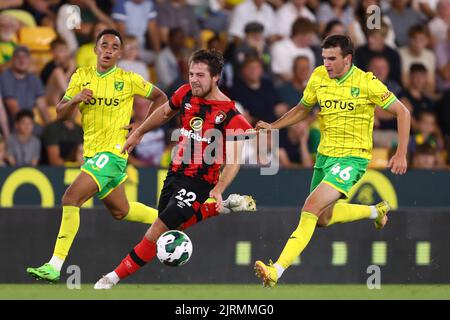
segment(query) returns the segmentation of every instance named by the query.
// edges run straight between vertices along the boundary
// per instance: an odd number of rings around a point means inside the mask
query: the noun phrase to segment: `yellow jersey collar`
[[[117,70],[117,66],[115,66],[106,71],[102,73],[100,73],[96,68],[96,75],[99,77],[103,78],[111,74]]]
[[[337,83],[337,84],[341,84],[347,80],[352,74],[356,68],[354,64],[352,64],[352,66],[341,78],[337,78],[335,79]]]

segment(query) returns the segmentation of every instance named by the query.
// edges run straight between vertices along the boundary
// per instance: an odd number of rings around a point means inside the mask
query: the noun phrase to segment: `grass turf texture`
[[[394,299],[450,299],[450,285],[382,285],[380,290],[369,290],[365,285],[281,285],[273,289],[266,289],[258,285],[198,285],[194,284],[190,285],[181,284],[177,285],[168,284],[164,285],[148,285],[122,284],[108,291],[95,291],[92,284],[82,284],[80,289],[69,290],[65,285],[39,284],[34,285],[24,284],[0,284],[0,299],[136,299],[142,299],[183,300],[187,297],[192,300],[225,299],[237,300],[242,299],[270,300],[285,299]]]

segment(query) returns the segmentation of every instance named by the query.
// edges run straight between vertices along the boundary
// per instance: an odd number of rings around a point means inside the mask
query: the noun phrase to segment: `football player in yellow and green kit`
[[[49,262],[38,268],[27,268],[27,272],[37,279],[55,282],[59,280],[61,268],[67,256],[80,224],[79,208],[94,195],[98,196],[116,219],[152,224],[158,216],[158,211],[141,203],[127,201],[123,182],[127,179],[126,168],[128,155],[121,152],[127,137],[132,111],[134,95],[142,96],[152,102],[148,112],[148,116],[167,101],[167,96],[158,88],[145,80],[138,74],[120,69],[116,65],[122,53],[122,39],[120,33],[112,29],[105,29],[98,35],[95,50],[97,57],[97,67],[81,67],[74,73],[64,96],[57,106],[58,120],[64,120],[72,116],[77,107],[82,115],[82,124],[84,132],[84,163],[81,168],[81,172],[75,180],[68,188],[62,198],[63,211],[61,224],[53,254]],[[221,213],[245,210],[244,205],[249,204],[253,205],[254,201],[249,201],[247,196],[231,195],[225,202],[223,211],[212,211],[208,217]],[[212,208],[215,204],[204,204],[206,210]]]
[[[288,240],[280,256],[275,264],[256,261],[254,266],[256,274],[263,282],[264,286],[273,287],[286,269],[305,248],[310,240],[317,225],[324,227],[337,223],[343,223],[368,218],[375,219],[375,226],[380,230],[386,223],[389,204],[385,201],[373,206],[350,204],[336,202],[342,198],[347,198],[349,190],[355,185],[365,172],[371,156],[372,146],[372,135],[374,119],[374,108],[378,106],[397,116],[399,142],[396,152],[389,162],[389,166],[394,174],[405,174],[407,167],[406,153],[410,130],[410,114],[404,105],[389,91],[387,87],[371,73],[366,73],[352,64],[354,47],[350,38],[343,35],[331,35],[322,42],[323,65],[316,68],[308,82],[299,104],[273,123],[259,122],[256,129],[280,129],[294,124],[307,118],[313,106],[318,103],[321,109],[317,116],[320,124],[321,139],[309,194],[302,208],[299,224]]]

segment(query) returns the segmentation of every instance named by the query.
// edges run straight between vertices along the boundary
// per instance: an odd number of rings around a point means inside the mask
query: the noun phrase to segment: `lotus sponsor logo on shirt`
[[[190,121],[190,127],[195,131],[200,131],[202,129],[203,123],[203,119],[199,117],[193,117]]]

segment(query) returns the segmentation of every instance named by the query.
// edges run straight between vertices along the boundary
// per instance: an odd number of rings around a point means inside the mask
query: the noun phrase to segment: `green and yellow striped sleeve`
[[[64,99],[69,100],[70,100],[78,94],[81,90],[81,84],[80,69],[77,69],[75,73],[72,75],[67,89],[64,95]]]
[[[133,94],[139,95],[148,98],[152,92],[153,86],[150,82],[146,81],[141,75],[134,73],[133,72],[131,76],[132,82],[132,86]]]
[[[370,101],[384,109],[389,108],[397,99],[397,97],[379,80],[373,76],[370,78],[368,88]]]

